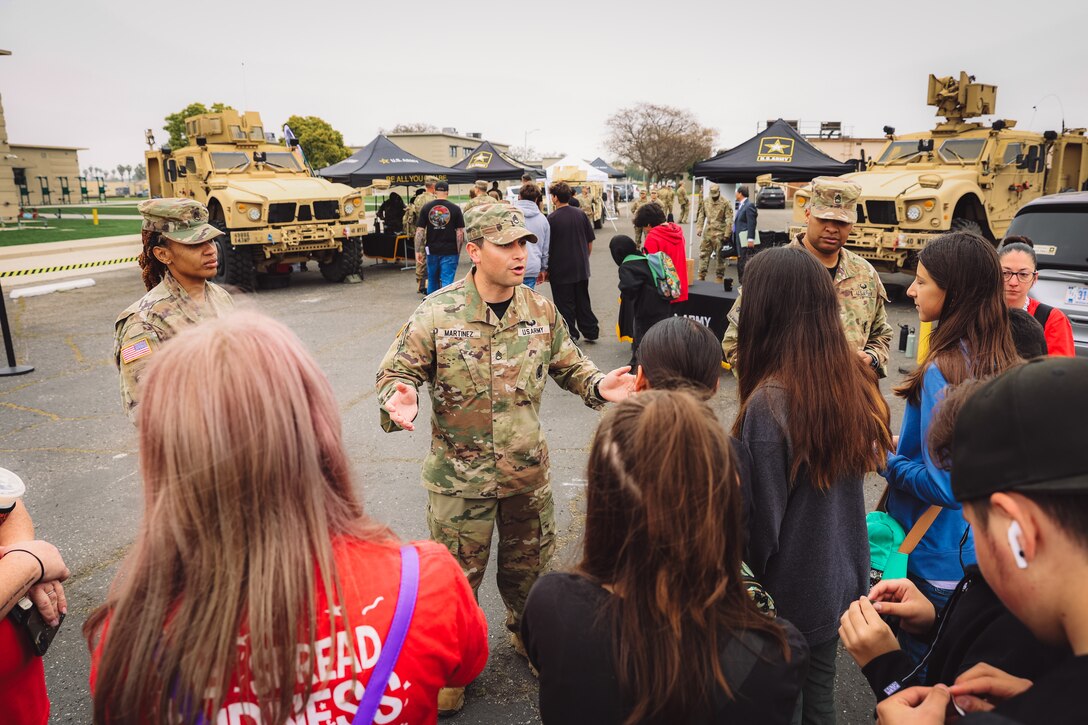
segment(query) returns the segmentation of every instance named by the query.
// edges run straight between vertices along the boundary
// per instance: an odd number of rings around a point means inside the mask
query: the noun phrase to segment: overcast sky
[[[925,106],[926,76],[973,73],[979,82],[998,84],[997,115],[1034,130],[1060,128],[1063,110],[1068,127],[1088,126],[1088,65],[1085,54],[1088,2],[930,1],[891,4],[868,1],[747,3],[626,2],[431,2],[283,2],[116,0],[0,0],[0,47],[14,54],[0,59],[0,90],[11,143],[81,146],[80,166],[142,162],[144,128],[153,128],[161,143],[163,117],[193,102],[222,102],[261,113],[267,129],[276,131],[291,114],[321,116],[342,132],[348,145],[363,145],[382,128],[409,121],[482,132],[485,138],[517,146],[526,140],[539,151],[561,151],[589,159],[607,153],[605,120],[617,109],[646,101],[683,107],[719,133],[717,147],[730,147],[750,137],[768,117],[840,121],[857,136],[879,135],[886,123],[905,133],[931,128],[934,109]]]

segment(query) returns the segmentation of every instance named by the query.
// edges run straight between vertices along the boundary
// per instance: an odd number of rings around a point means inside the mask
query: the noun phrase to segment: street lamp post
[[[523,137],[523,150],[528,156],[528,147],[527,140],[529,135],[536,132],[542,129],[538,128],[533,129],[525,131]],[[520,159],[523,161],[527,161],[527,159]]]

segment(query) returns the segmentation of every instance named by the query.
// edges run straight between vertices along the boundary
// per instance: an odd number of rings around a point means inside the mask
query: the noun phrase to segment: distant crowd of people
[[[549,186],[553,211],[544,217],[537,183],[522,184],[515,204],[491,199],[459,208],[439,181],[413,221],[430,291],[390,344],[374,381],[380,423],[385,432],[415,431],[422,393],[430,397],[430,448],[420,467],[431,541],[406,542],[365,510],[345,447],[337,398],[315,359],[286,325],[235,304],[214,282],[216,229],[199,203],[181,198],[145,201],[142,267],[147,294],[120,315],[115,327],[122,402],[137,428],[144,503],[138,534],[103,604],[85,621],[95,722],[423,722],[460,710],[489,657],[488,623],[477,601],[497,529],[496,575],[509,643],[539,678],[540,715],[545,723],[835,723],[836,654],[841,643],[872,687],[880,723],[1072,723],[1084,721],[1078,686],[1088,674],[1088,462],[1078,449],[1088,397],[1088,361],[1074,358],[1069,320],[1027,297],[1037,273],[1031,240],[1011,239],[999,248],[965,231],[942,235],[923,248],[908,296],[934,331],[921,364],[893,390],[906,403],[896,436],[878,380],[887,374],[890,338],[883,287],[869,264],[842,248],[856,219],[857,188],[839,179],[816,179],[804,230],[792,244],[750,257],[725,341],[694,320],[669,313],[688,290],[684,237],[659,204],[643,204],[634,216],[642,241],[618,234],[609,241],[623,300],[636,310],[632,364],[605,373],[577,345],[601,334],[588,294],[593,225],[563,181]],[[30,517],[19,501],[0,513],[0,580],[6,616],[28,594],[41,624],[4,620],[0,676],[7,723],[44,723],[50,711],[33,631],[55,630],[67,609],[61,552],[35,537]],[[603,414],[590,444],[580,557],[569,570],[549,572],[558,534],[540,406],[548,377]],[[864,476],[876,470],[888,484],[877,511],[895,532],[888,559],[878,560],[864,496]],[[739,411],[726,425],[714,413],[724,359],[733,363]],[[461,252],[473,263],[467,276],[452,278]],[[533,288],[549,282],[552,300]]]

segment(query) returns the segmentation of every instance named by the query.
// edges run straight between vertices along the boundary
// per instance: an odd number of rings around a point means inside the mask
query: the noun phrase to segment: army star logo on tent
[[[480,168],[485,169],[489,168],[493,156],[492,152],[482,151],[473,155],[472,159],[467,166],[467,168]]]
[[[761,139],[759,151],[756,160],[758,162],[768,162],[791,163],[794,149],[794,140],[789,138],[779,137],[766,137]]]

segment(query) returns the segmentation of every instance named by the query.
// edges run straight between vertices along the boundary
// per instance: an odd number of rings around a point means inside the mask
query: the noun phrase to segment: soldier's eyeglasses
[[[1008,282],[1015,276],[1019,281],[1020,283],[1025,284],[1032,280],[1037,273],[1032,271],[1023,271],[1015,272],[1003,270],[1002,274],[1004,281]]]

